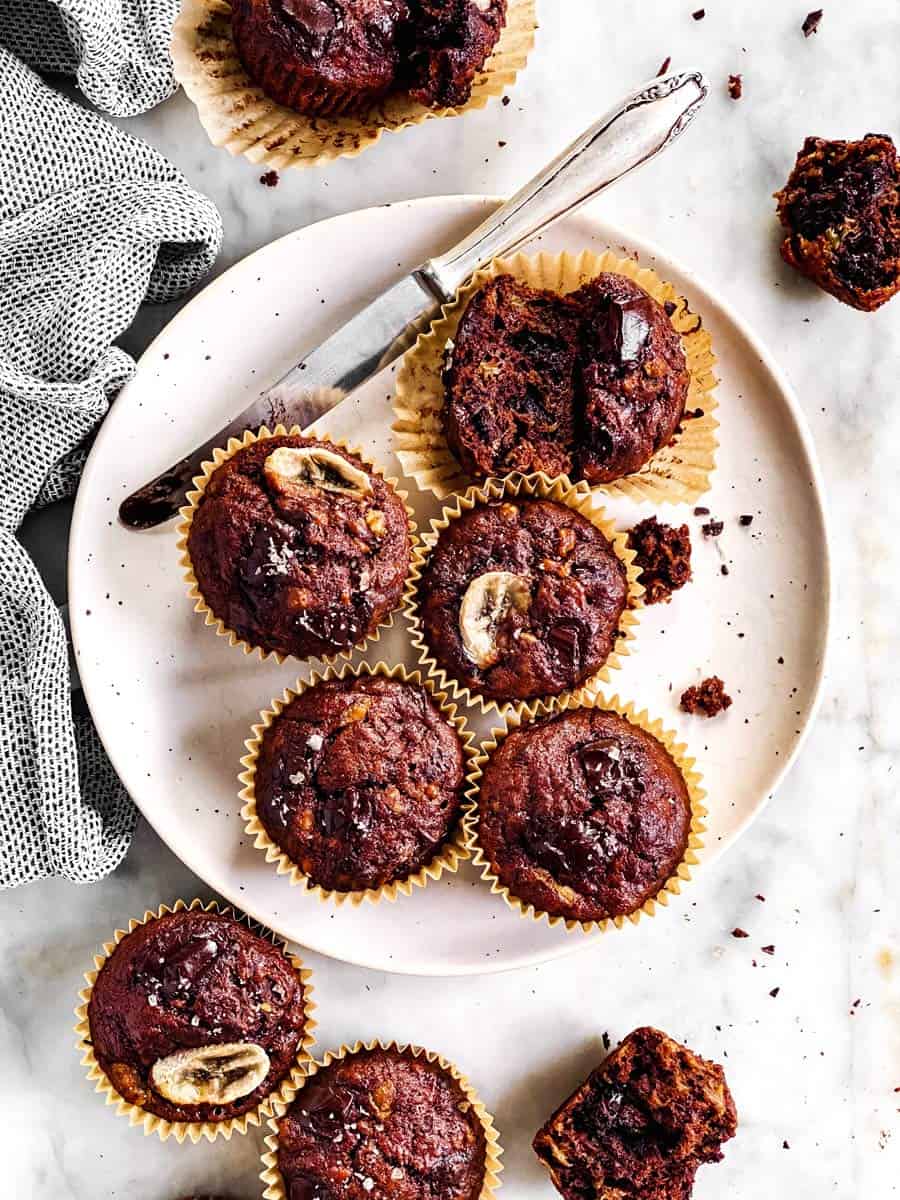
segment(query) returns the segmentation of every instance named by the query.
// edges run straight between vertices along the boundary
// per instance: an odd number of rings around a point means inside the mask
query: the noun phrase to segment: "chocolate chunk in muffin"
[[[578,475],[593,485],[606,483],[637,471],[675,436],[685,408],[690,379],[680,338],[663,307],[633,281],[622,275],[604,272],[571,296],[583,313],[576,391],[580,396],[576,434]]]
[[[214,615],[249,644],[301,658],[335,655],[371,635],[400,602],[410,555],[410,537],[405,507],[393,488],[358,458],[326,441],[300,436],[280,436],[260,440],[238,451],[214,471],[190,523],[187,546],[199,590]]]
[[[294,698],[266,731],[259,751],[254,785],[258,815],[269,835],[316,885],[344,892],[374,888],[412,876],[435,857],[456,826],[460,812],[464,780],[464,758],[459,735],[424,688],[411,682],[364,675],[317,683]]]
[[[616,273],[602,273],[566,297],[550,291],[533,289],[506,275],[490,280],[470,299],[445,360],[443,424],[448,442],[467,472],[476,478],[513,471],[546,471],[601,485],[637,471],[678,433],[691,380],[680,338],[665,308],[633,281]]]
[[[485,1180],[486,1140],[483,1125],[461,1085],[438,1064],[405,1050],[375,1048],[356,1052],[317,1072],[300,1091],[278,1125],[277,1165],[289,1200],[367,1200],[372,1196],[405,1200],[479,1200]]]
[[[713,676],[703,680],[700,684],[688,688],[681,695],[680,706],[683,711],[692,714],[698,714],[711,718],[728,709],[732,703],[732,699],[725,691],[725,686],[721,678]]]
[[[502,740],[484,768],[478,808],[478,841],[492,871],[515,897],[541,912],[587,922],[628,915],[660,891],[683,860],[690,834],[691,806],[688,786],[667,749],[653,736],[616,713],[596,708],[579,708],[515,729]]]
[[[859,141],[832,141],[813,137],[807,138],[784,188],[776,194],[778,215],[787,233],[780,250],[785,261],[842,302],[862,311],[874,311],[900,291],[900,166],[895,146],[890,136],[869,134]]]
[[[606,536],[581,514],[560,503],[541,499],[481,505],[453,520],[440,535],[422,571],[418,598],[425,641],[440,666],[454,679],[486,697],[505,702],[555,694],[580,685],[602,667],[613,649],[628,592],[625,568]]]
[[[506,274],[489,281],[475,293],[465,310],[454,343],[445,354],[443,423],[448,442],[467,472],[475,478],[542,471],[551,476],[570,474],[574,424],[572,391],[579,318],[578,310],[555,292],[533,289]]]
[[[669,601],[673,593],[691,580],[691,545],[688,525],[674,527],[660,523],[655,517],[648,517],[630,531],[628,540],[630,548],[635,551],[635,562],[640,568],[639,578],[645,589],[644,601],[649,605]]]
[[[689,1200],[698,1166],[722,1160],[722,1143],[734,1137],[738,1127],[735,1105],[721,1067],[700,1057],[655,1028],[643,1027],[633,1031],[548,1120],[534,1138],[534,1151],[549,1170],[554,1184],[565,1200]]]
[[[498,41],[506,20],[507,0],[409,0],[410,19],[401,34],[401,59],[397,82],[412,98],[429,107],[460,107],[468,101],[476,74],[482,69]]]
[[[228,915],[196,909],[169,913],[138,926],[119,943],[100,970],[87,1008],[91,1040],[98,1063],[119,1094],[132,1104],[170,1121],[218,1122],[255,1109],[288,1075],[295,1062],[305,1026],[302,982],[289,959],[277,946]]]
[[[507,0],[353,0],[232,0],[232,30],[237,51],[247,71],[275,101],[306,114],[331,116],[363,110],[391,92],[406,91],[426,106],[462,106],[469,98],[474,78],[492,52],[505,23]]]

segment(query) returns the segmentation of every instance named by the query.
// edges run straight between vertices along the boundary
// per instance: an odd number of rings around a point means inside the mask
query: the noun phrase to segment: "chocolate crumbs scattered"
[[[709,718],[716,716],[731,706],[733,700],[725,693],[723,680],[716,676],[712,676],[704,680],[699,684],[685,690],[682,694],[680,701],[680,706],[683,711],[693,714],[699,714]]]
[[[730,74],[728,81],[728,90],[730,97],[734,100],[738,100],[742,98],[743,91],[742,74]]]
[[[702,8],[695,11],[691,14],[693,19],[697,21],[704,19],[706,12],[704,8]]]
[[[277,186],[279,182],[279,176],[277,171],[273,170],[269,170],[259,177],[259,183],[268,188],[273,188]]]
[[[693,512],[696,517],[704,516],[708,516],[710,512],[709,508],[700,506],[694,508]]]
[[[738,927],[736,927],[732,932],[732,936],[739,939],[748,938],[749,934],[744,930]]]
[[[777,997],[780,991],[780,987],[774,987],[769,993],[770,997],[775,998]]]
[[[671,56],[667,56],[663,61],[657,73],[657,77],[662,76],[666,74],[671,64]]]
[[[724,531],[724,522],[720,520],[713,520],[702,525],[702,531],[705,537],[717,537]]]
[[[748,514],[742,514],[739,518],[740,525],[746,527],[751,525],[754,519],[752,515]]]
[[[809,12],[804,21],[802,26],[802,30],[805,37],[808,38],[813,34],[817,33],[823,14],[823,10],[820,9]]]

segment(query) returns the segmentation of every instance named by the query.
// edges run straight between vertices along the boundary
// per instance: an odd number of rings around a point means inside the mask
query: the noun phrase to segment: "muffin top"
[[[458,822],[464,777],[463,749],[455,728],[446,720],[425,688],[416,684],[377,676],[320,682],[293,700],[265,733],[258,756],[255,784],[257,812],[269,835],[315,884],[339,891],[358,891],[409,877],[433,859]]]
[[[355,456],[327,442],[297,435],[262,439],[240,450],[214,470],[192,519],[186,544],[199,589],[216,618],[252,645],[301,658],[335,655],[370,635],[400,602],[410,554],[410,536],[405,506],[389,484]]]
[[[697,1166],[722,1159],[721,1144],[736,1135],[737,1113],[721,1066],[706,1060],[655,1028],[643,1027],[633,1031],[548,1120],[534,1138],[534,1151],[547,1165],[556,1186],[565,1200],[580,1200],[585,1196],[615,1196],[621,1200],[689,1200]]]
[[[665,747],[648,733],[616,713],[594,708],[579,708],[515,729],[503,739],[484,768],[479,800],[478,839],[492,870],[514,896],[546,913],[580,921],[593,921],[630,914],[661,889],[683,859],[690,831],[691,809],[688,787]]]
[[[469,99],[474,78],[492,52],[506,20],[506,0],[352,0],[232,0],[232,27],[237,50],[248,72],[278,101],[308,114],[349,112],[366,107],[389,92],[409,91],[412,98],[429,107],[461,106]]]
[[[169,913],[140,925],[119,943],[102,967],[92,990],[88,1011],[91,1038],[97,1061],[119,1094],[132,1103],[169,1121],[218,1122],[253,1109],[274,1090],[293,1067],[304,1030],[303,984],[290,961],[279,948],[228,915],[197,910]]]
[[[469,302],[445,357],[443,425],[448,442],[468,474],[480,478],[517,471],[567,475],[596,485],[636,472],[677,434],[691,382],[681,341],[665,308],[627,276],[603,272],[577,290],[566,295],[532,288],[510,276],[497,276],[478,290]]]
[[[681,340],[663,306],[629,278],[615,273],[601,273],[572,296],[582,313],[581,346],[577,370],[576,393],[578,397],[577,475],[593,485],[609,482],[635,472],[674,437],[684,412],[690,381]]]
[[[900,161],[891,137],[870,134],[857,141],[828,140],[814,137],[807,138],[784,188],[777,194],[778,215],[786,233],[781,250],[783,259],[838,299],[862,311],[874,311],[900,291]]]
[[[626,569],[606,537],[586,517],[562,504],[541,499],[480,505],[450,522],[431,551],[419,585],[419,603],[425,638],[434,657],[451,677],[490,699],[508,701],[558,694],[583,682],[603,665],[613,648],[627,597]]]
[[[437,1064],[407,1051],[379,1048],[359,1051],[326,1067],[308,1081],[279,1122],[277,1159],[288,1200],[325,1200],[339,1196],[344,1200],[478,1200],[485,1180],[486,1143],[483,1126],[460,1084]]]

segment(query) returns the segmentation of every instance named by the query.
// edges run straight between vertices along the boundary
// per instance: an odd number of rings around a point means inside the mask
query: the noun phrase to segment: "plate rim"
[[[804,747],[820,711],[832,652],[833,618],[833,554],[824,480],[809,422],[788,375],[752,326],[706,280],[656,243],[592,211],[574,210],[560,219],[576,216],[605,229],[604,235],[637,252],[639,259],[663,260],[698,287],[751,348],[774,381],[793,421],[810,473],[815,509],[821,531],[822,567],[823,577],[821,649],[808,709],[800,731],[765,794],[718,844],[711,862],[708,851],[704,864],[710,870],[768,807]],[[134,373],[117,395],[124,393],[137,377],[142,364],[178,323],[184,323],[194,303],[223,288],[232,272],[284,242],[331,224],[350,222],[387,207],[466,205],[500,205],[506,197],[477,193],[456,193],[416,197],[386,205],[375,205],[336,214],[291,231],[256,248],[194,292],[148,344],[136,362]],[[369,960],[304,945],[307,950],[349,965],[392,974],[430,978],[475,977],[521,969],[560,959],[602,941],[596,936],[566,936],[557,947],[543,947],[512,962],[474,962],[450,966],[442,970]],[[76,581],[78,556],[71,551],[82,538],[86,517],[85,483],[99,468],[110,423],[104,418],[88,454],[76,494],[70,528],[66,574],[71,633],[77,665],[82,633]],[[256,908],[247,894],[209,882],[185,854],[170,843],[128,785],[119,763],[126,757],[113,751],[94,716],[89,683],[80,675],[83,693],[100,739],[114,770],[144,819],[176,858],[209,888],[264,925],[279,933],[278,927]]]

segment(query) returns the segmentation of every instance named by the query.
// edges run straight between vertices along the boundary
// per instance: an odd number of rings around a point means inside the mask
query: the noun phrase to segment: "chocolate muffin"
[[[461,1085],[443,1068],[408,1050],[374,1048],[353,1053],[316,1073],[302,1088],[278,1125],[277,1164],[288,1200],[323,1200],[340,1195],[343,1200],[369,1200],[370,1196],[408,1200],[479,1200],[485,1178],[486,1140],[483,1125]]]
[[[104,963],[92,988],[88,1009],[91,1043],[98,1063],[119,1094],[130,1103],[172,1122],[220,1122],[253,1110],[278,1087],[294,1066],[305,1028],[303,984],[288,957],[277,947],[229,915],[197,909],[174,912],[146,921],[123,939]]]
[[[405,90],[425,106],[460,106],[469,99],[473,80],[491,53],[505,23],[507,0],[353,0],[232,0],[232,30],[237,51],[250,76],[277,102],[310,115],[334,115],[363,110],[388,93]]]
[[[438,663],[454,680],[495,701],[512,701],[554,695],[580,685],[604,665],[615,644],[628,593],[625,567],[604,534],[582,515],[563,504],[543,499],[483,504],[451,521],[442,531],[423,568],[417,596],[426,645]]]
[[[475,478],[542,471],[551,476],[571,474],[574,435],[573,384],[580,315],[576,306],[554,292],[534,289],[503,274],[485,284],[470,300],[459,325],[454,346],[446,353],[443,377],[446,399],[443,416],[446,439],[468,474]]]
[[[216,617],[250,645],[300,658],[329,656],[345,650],[371,635],[399,604],[410,559],[410,532],[405,507],[391,486],[357,457],[324,440],[288,435],[260,440],[239,450],[214,471],[194,512],[187,539],[187,549],[200,593]]]
[[[691,805],[687,784],[665,747],[653,736],[616,713],[596,708],[579,708],[512,730],[499,744],[483,770],[477,821],[477,839],[491,870],[514,897],[540,912],[586,923],[631,914],[661,890],[683,859],[690,835]]]
[[[859,141],[832,141],[813,137],[807,138],[784,188],[776,194],[778,215],[787,235],[780,248],[785,261],[842,302],[862,311],[874,311],[900,291],[900,166],[895,146],[890,136],[869,134]]]
[[[581,288],[564,296],[548,290],[536,290],[506,275],[491,280],[472,297],[460,321],[455,342],[445,356],[443,425],[447,441],[467,472],[475,478],[518,472],[542,471],[603,484],[636,472],[676,435],[691,382],[681,341],[664,307],[626,276],[603,272]]]
[[[576,384],[576,475],[593,485],[607,483],[637,471],[674,437],[684,412],[690,381],[681,341],[662,305],[626,276],[604,272],[573,295],[583,314]]]
[[[460,738],[424,687],[410,682],[366,675],[318,683],[294,698],[266,731],[259,750],[254,784],[257,814],[269,835],[314,884],[342,892],[359,891],[408,878],[434,859],[458,823],[464,782],[464,757]]]
[[[721,1067],[705,1060],[657,1029],[645,1026],[632,1032],[548,1120],[533,1140],[534,1151],[548,1168],[557,1191],[567,1200],[689,1200],[698,1165],[722,1160],[721,1146],[737,1132],[736,1109]]]

